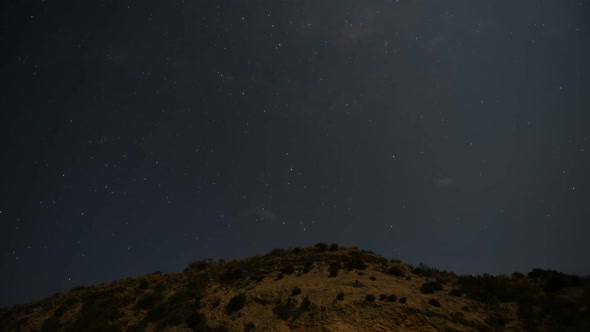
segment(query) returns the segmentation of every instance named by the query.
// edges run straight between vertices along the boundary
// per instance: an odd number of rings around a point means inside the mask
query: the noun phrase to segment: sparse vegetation
[[[442,291],[443,287],[441,283],[437,281],[430,281],[423,283],[419,291],[423,294],[432,294],[436,291]]]
[[[363,306],[367,311],[377,307],[401,307],[409,301],[389,293],[392,288],[383,288],[383,283],[394,283],[400,287],[415,287],[399,279],[378,275],[383,272],[395,277],[409,278],[410,267],[398,261],[393,262],[361,250],[350,250],[333,244],[325,246],[321,244],[316,247],[285,249],[276,249],[270,254],[218,264],[212,259],[192,262],[182,274],[151,274],[137,278],[130,278],[110,284],[77,287],[68,293],[56,294],[47,300],[0,310],[0,331],[79,331],[136,332],[148,330],[164,330],[172,326],[187,327],[195,331],[223,331],[236,330],[253,331],[261,328],[255,317],[245,320],[245,309],[250,303],[273,307],[273,314],[291,328],[300,328],[304,319],[317,320],[329,306],[320,300],[312,305],[310,297],[302,295],[302,287],[314,300],[318,296],[317,279],[310,283],[309,278],[321,277],[321,283],[342,285],[348,300],[341,304],[335,304],[345,299],[345,293],[340,292],[332,298],[334,308],[346,312],[352,310],[351,305]],[[417,294],[412,297],[411,303],[402,309],[409,315],[424,315],[447,320],[471,330],[487,331],[502,330],[512,326],[518,326],[527,331],[590,331],[590,284],[588,278],[567,275],[556,271],[535,269],[526,275],[516,272],[509,276],[459,276],[421,264],[412,270],[415,280],[428,279],[417,289],[423,294],[437,294],[432,296]],[[205,310],[227,314],[226,321],[216,321],[214,328],[207,325]],[[280,296],[268,295],[261,296],[256,290],[273,286],[281,288]],[[332,281],[324,277],[326,267],[332,277],[340,277]],[[287,275],[307,273],[315,272],[299,279]],[[440,331],[454,331],[453,327],[443,324]],[[430,309],[422,310],[419,305],[427,303]],[[271,280],[276,276],[284,281],[275,283]],[[398,294],[418,293],[409,289]],[[464,312],[456,312],[455,306]],[[130,320],[130,311],[135,317]],[[520,323],[513,321],[517,317]]]
[[[391,266],[387,271],[387,273],[394,276],[403,277],[405,276],[405,274],[402,269],[398,266]]]
[[[441,303],[437,300],[433,298],[428,301],[429,306],[430,305],[436,307],[441,307]]]
[[[231,314],[242,309],[246,303],[246,301],[247,297],[246,297],[245,293],[241,293],[237,295],[233,297],[232,297],[226,306],[226,313]]]
[[[324,252],[328,250],[328,246],[329,247],[327,243],[322,243],[324,242],[315,244],[315,249],[316,247],[319,252]]]

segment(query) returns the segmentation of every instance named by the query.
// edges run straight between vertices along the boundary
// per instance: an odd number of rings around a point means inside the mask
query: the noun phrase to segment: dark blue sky
[[[1,80],[0,265],[0,306],[23,302],[75,287],[158,271],[180,271],[195,259],[243,257],[267,252],[274,248],[310,245],[322,241],[353,245],[413,264],[421,262],[460,273],[510,273],[540,267],[580,274],[590,274],[590,261],[582,254],[590,251],[590,83],[590,1],[514,2],[422,1],[324,1],[94,1],[5,1],[0,7]]]

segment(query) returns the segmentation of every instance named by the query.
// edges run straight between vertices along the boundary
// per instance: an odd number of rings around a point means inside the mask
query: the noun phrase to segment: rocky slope
[[[586,278],[566,275],[555,271],[533,270],[527,275],[516,273],[511,276],[460,276],[425,266],[415,267],[356,248],[346,248],[322,243],[310,248],[276,249],[267,255],[226,262],[201,261],[191,264],[184,272],[167,274],[157,273],[89,287],[78,286],[68,292],[59,294],[28,304],[0,310],[0,331],[112,331],[346,331],[590,331],[590,281]]]

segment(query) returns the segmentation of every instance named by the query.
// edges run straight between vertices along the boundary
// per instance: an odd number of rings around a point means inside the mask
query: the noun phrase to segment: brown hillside
[[[319,244],[311,248],[277,249],[266,255],[227,262],[202,261],[191,264],[184,272],[167,274],[156,273],[89,287],[76,287],[67,293],[59,294],[31,303],[0,310],[0,331],[66,331],[70,332],[91,331],[127,332],[144,331],[420,331],[590,331],[590,284],[588,279],[552,271],[535,269],[526,276],[516,272],[512,277],[498,276],[460,276],[425,266],[414,267],[355,248],[346,249],[335,245]]]

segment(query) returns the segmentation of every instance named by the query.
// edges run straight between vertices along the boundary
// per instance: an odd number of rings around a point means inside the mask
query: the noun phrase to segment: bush
[[[244,325],[244,332],[247,332],[254,331],[256,328],[255,324],[253,322],[249,322]]]
[[[525,275],[522,273],[518,272],[514,272],[513,274],[512,272],[512,278],[516,279],[520,279],[525,278]]]
[[[352,252],[348,255],[342,256],[342,260],[344,261],[344,269],[349,270],[357,269],[358,270],[362,270],[366,269],[367,265],[364,263],[360,252]]]
[[[296,296],[300,294],[301,294],[302,291],[301,288],[297,287],[294,287],[292,290],[292,296]]]
[[[417,275],[421,275],[427,277],[432,277],[440,272],[437,268],[432,267],[422,263],[419,263],[419,266],[413,269],[412,272],[413,273]]]
[[[442,291],[443,289],[442,285],[440,282],[436,281],[430,281],[425,283],[421,285],[420,292],[423,294],[432,294],[436,291]]]
[[[401,297],[399,300],[400,303],[405,304],[407,302],[407,298],[405,297]]]
[[[405,275],[403,271],[400,267],[396,266],[392,266],[394,267],[390,267],[387,271],[387,273],[391,275],[400,277],[404,277]]]
[[[293,264],[289,264],[281,269],[281,273],[289,275],[294,273],[295,272],[295,268]]]
[[[441,306],[440,302],[433,298],[428,301],[429,306],[430,305],[436,307],[441,307]]]
[[[241,293],[230,299],[230,300],[226,306],[226,312],[227,314],[231,314],[234,312],[238,311],[243,308],[246,303],[246,298],[247,300],[245,293]]]
[[[376,279],[376,277],[372,276],[371,275],[370,280],[375,281]]]
[[[339,249],[339,245],[336,243],[332,243],[331,245],[330,243],[329,250],[330,251],[338,251]]]
[[[149,309],[153,308],[155,305],[163,299],[163,297],[161,293],[152,292],[148,292],[138,301],[135,307],[140,310]]]
[[[339,301],[344,299],[344,294],[345,293],[341,292],[339,294],[338,292],[336,299]]]
[[[141,280],[138,286],[139,289],[143,290],[147,290],[149,288],[150,284],[147,280],[143,279],[145,280]]]
[[[397,300],[397,296],[393,294],[391,294],[387,296],[387,301],[391,302],[395,302]],[[401,299],[400,300],[401,302]]]
[[[221,273],[219,277],[220,281],[229,282],[239,279],[243,278],[243,274],[242,270],[236,267],[226,269],[224,272]]]
[[[369,295],[366,295],[365,300],[367,302],[374,302],[375,300],[375,296],[371,294],[367,294]]]
[[[381,301],[386,301],[387,297],[387,294],[381,294],[380,293],[379,298]]]
[[[319,252],[324,252],[328,250],[328,244],[326,243],[320,242],[322,243],[319,243],[315,244],[315,248],[317,248]]]
[[[189,270],[203,270],[211,266],[213,266],[215,265],[213,261],[213,259],[209,258],[210,259],[205,259],[197,261],[192,262],[188,267]]]
[[[335,277],[337,276],[339,271],[341,268],[341,264],[338,262],[332,262],[331,264],[330,262],[329,273],[329,277]]]

